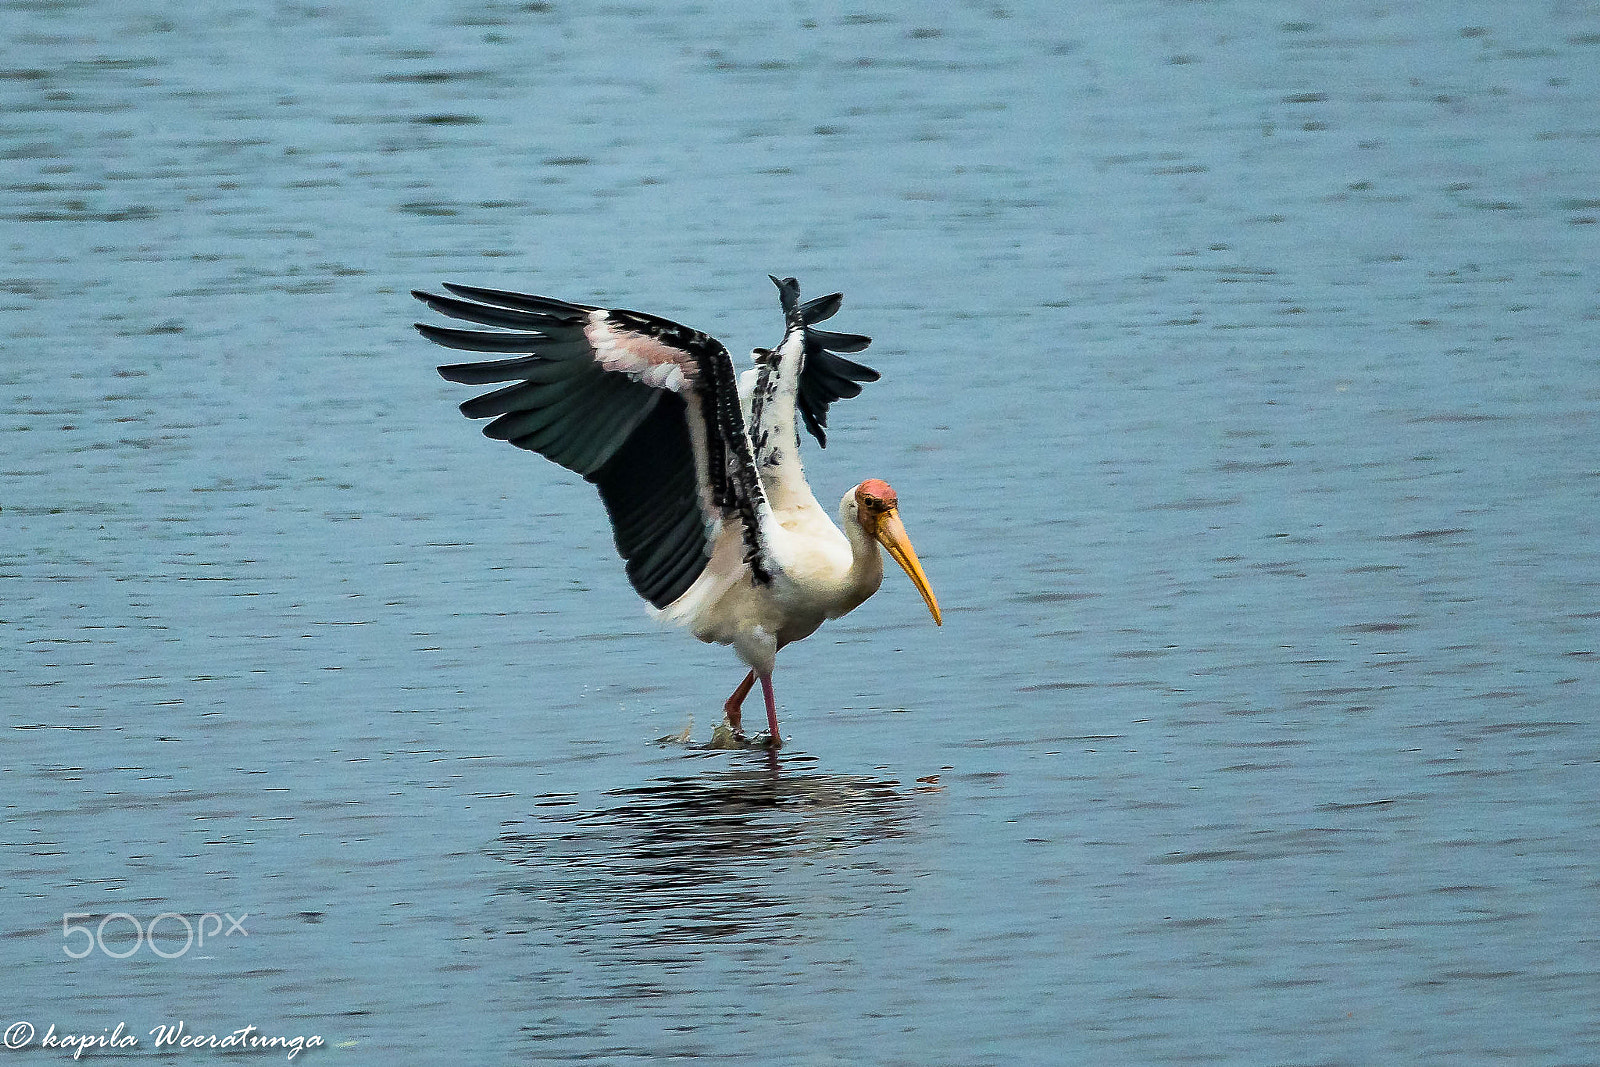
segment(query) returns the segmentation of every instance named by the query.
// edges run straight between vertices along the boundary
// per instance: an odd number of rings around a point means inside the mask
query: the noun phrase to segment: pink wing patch
[[[685,384],[694,382],[699,366],[688,353],[644,334],[617,327],[608,321],[606,311],[602,309],[591,313],[583,331],[595,353],[595,358],[606,370],[623,373],[650,386],[683,393]]]

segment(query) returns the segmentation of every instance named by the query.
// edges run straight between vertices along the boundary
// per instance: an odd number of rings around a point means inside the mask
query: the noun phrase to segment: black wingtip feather
[[[416,328],[424,337],[443,346],[468,351],[512,353],[532,353],[550,340],[542,334],[468,330],[417,323]]]
[[[834,293],[825,296],[814,298],[801,305],[800,310],[803,321],[808,326],[824,321],[832,317],[841,308],[843,297],[842,293]]]
[[[836,352],[856,353],[864,350],[870,346],[871,338],[864,335],[834,332],[807,328],[807,347],[821,348]]]
[[[876,370],[837,354],[837,349],[854,352],[866,349],[871,339],[863,335],[834,333],[806,328],[805,359],[796,403],[804,424],[821,447],[826,448],[825,428],[829,406],[837,400],[854,398],[863,390],[860,383],[877,381],[881,376]]]
[[[546,316],[568,326],[577,326],[582,324],[590,313],[597,310],[594,306],[573,303],[552,298],[505,290],[445,282],[444,287],[455,295],[497,307]]]
[[[546,311],[522,310],[417,291],[413,291],[412,295],[423,302],[432,310],[447,316],[481,325],[536,332],[548,338],[572,339],[580,333],[580,320],[571,315]]]

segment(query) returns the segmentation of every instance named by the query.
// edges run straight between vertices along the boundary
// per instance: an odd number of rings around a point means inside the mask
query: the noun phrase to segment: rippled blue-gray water
[[[1592,1063],[1600,1061],[1600,595],[1600,10],[1583,3],[637,4],[542,2],[179,4],[0,1],[0,801],[0,1022],[98,1035],[124,1022],[151,1055],[153,1026],[322,1037],[316,1062],[1185,1063]],[[743,669],[729,653],[654,627],[626,583],[593,489],[541,459],[482,439],[412,327],[411,288],[459,280],[654,311],[715,333],[739,353],[779,337],[772,272],[847,298],[838,328],[871,334],[882,381],[833,409],[829,449],[807,459],[824,501],[867,475],[889,478],[947,616],[939,630],[898,572],[869,604],[782,655],[776,681],[789,743],[777,760],[654,741],[689,727],[703,741]],[[244,916],[245,931],[192,945],[170,918],[146,941],[131,930],[163,914]]]

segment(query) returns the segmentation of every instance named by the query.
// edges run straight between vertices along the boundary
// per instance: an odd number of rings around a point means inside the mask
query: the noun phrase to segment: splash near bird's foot
[[[741,730],[736,729],[725,720],[715,727],[710,742],[704,747],[714,750],[775,750],[781,746],[781,739],[775,744],[771,735],[765,733],[750,737]]]
[[[657,744],[686,744],[691,741],[693,732],[693,717],[691,713],[684,729],[677,733],[664,736],[657,739]]]
[[[712,749],[738,749],[748,747],[748,742],[742,730],[725,720],[714,727],[712,738],[708,746]]]

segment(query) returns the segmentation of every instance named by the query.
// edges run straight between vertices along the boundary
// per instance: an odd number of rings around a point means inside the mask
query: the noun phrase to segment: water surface
[[[1164,4],[811,7],[477,4],[211,6],[0,3],[0,529],[4,811],[0,985],[7,1018],[94,1034],[118,1024],[311,1034],[371,1062],[653,1062],[694,1056],[763,1063],[1581,1063],[1600,1059],[1596,767],[1600,193],[1600,18],[1581,6]],[[712,331],[738,351],[777,340],[771,271],[847,297],[839,328],[872,334],[882,381],[833,411],[829,450],[807,456],[824,500],[868,475],[889,478],[948,617],[938,630],[898,574],[868,605],[784,654],[776,682],[790,744],[777,760],[653,742],[688,726],[703,740],[742,670],[727,653],[654,628],[627,587],[592,490],[551,465],[478,437],[411,327],[410,289],[454,279],[642,308]],[[61,916],[246,914],[248,932],[172,958],[64,955]]]

